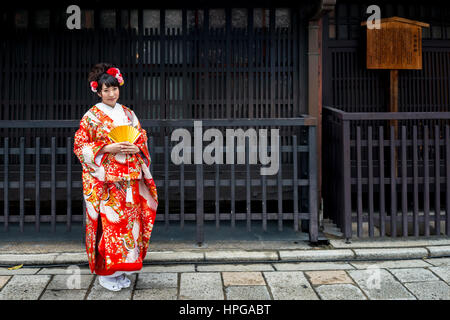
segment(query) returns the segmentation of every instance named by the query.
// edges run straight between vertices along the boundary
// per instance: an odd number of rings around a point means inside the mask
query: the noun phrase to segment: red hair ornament
[[[120,86],[122,86],[124,83],[124,81],[119,69],[117,68],[110,68],[105,72],[115,77],[118,81]]]
[[[97,92],[97,89],[98,85],[97,81],[91,81],[90,83],[91,89],[93,92]]]
[[[124,81],[119,69],[117,68],[110,68],[105,72],[108,74],[114,77],[118,80],[120,86],[124,85]],[[98,82],[96,81],[91,81],[90,84],[91,89],[93,92],[97,92],[98,84]]]

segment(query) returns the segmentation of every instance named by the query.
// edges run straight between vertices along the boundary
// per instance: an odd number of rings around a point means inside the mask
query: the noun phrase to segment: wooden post
[[[369,69],[381,69],[390,70],[390,77],[389,112],[398,112],[398,72],[403,69],[416,70],[422,69],[422,28],[428,28],[430,24],[398,17],[382,18],[380,24],[380,28],[371,28],[367,27],[366,34],[367,38],[366,67]],[[398,120],[390,120],[390,124],[394,129],[394,133],[390,140],[395,142],[398,138]],[[394,155],[395,177],[399,176],[397,162],[398,157],[396,148],[394,146]],[[362,21],[361,26],[367,26],[367,21]]]
[[[398,112],[398,75],[399,71],[396,69],[392,70],[390,70],[390,81],[389,112]],[[390,126],[394,126],[394,136],[396,142],[398,138],[398,120],[390,120]],[[396,178],[398,175],[398,170],[397,161],[398,157],[396,148],[395,151],[395,170]]]
[[[390,70],[390,112],[398,112],[398,70]]]

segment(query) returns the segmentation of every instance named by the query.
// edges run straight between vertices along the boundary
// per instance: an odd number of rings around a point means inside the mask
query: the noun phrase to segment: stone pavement
[[[389,299],[418,300],[450,299],[450,258],[429,258],[423,259],[365,261],[303,262],[237,263],[197,263],[145,265],[140,272],[131,276],[132,284],[130,288],[115,292],[108,291],[100,286],[96,275],[92,275],[86,266],[21,268],[16,270],[0,269],[0,300],[163,300],[319,300],[367,300]]]
[[[0,242],[0,300],[36,300],[40,299],[89,300],[146,300],[281,300],[302,299],[306,300],[361,299],[417,299],[421,300],[440,299],[450,300],[450,238],[438,238],[424,240],[412,240],[354,241],[347,243],[340,239],[332,239],[327,245],[311,246],[305,241],[231,241],[206,243],[201,247],[185,242],[151,242],[142,270],[131,276],[132,286],[119,292],[110,292],[100,286],[97,278],[87,267],[87,256],[82,242]],[[13,271],[7,268],[22,264],[21,268]]]

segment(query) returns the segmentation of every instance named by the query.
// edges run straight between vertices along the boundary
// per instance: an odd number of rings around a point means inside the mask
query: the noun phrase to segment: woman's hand
[[[124,154],[135,154],[141,151],[140,150],[136,145],[135,145],[128,142],[122,142],[118,143],[113,143],[105,146],[100,150],[100,154],[107,153],[111,153],[115,154],[119,153]]]
[[[128,154],[135,154],[140,152],[140,148],[135,145],[129,142],[122,142],[121,149],[121,153]]]
[[[105,153],[120,153],[125,145],[124,146],[124,142],[119,142],[121,143],[113,143],[105,146],[100,150],[100,154]]]

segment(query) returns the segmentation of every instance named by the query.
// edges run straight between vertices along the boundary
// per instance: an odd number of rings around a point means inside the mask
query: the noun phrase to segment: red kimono
[[[148,247],[151,234],[155,219],[158,202],[156,186],[149,169],[151,160],[148,151],[146,131],[141,128],[139,121],[133,111],[122,105],[129,124],[138,129],[142,133],[134,144],[139,147],[141,153],[125,156],[121,154],[105,153],[99,156],[98,153],[103,146],[113,143],[107,135],[116,126],[107,114],[94,105],[82,118],[74,139],[74,151],[82,165],[83,194],[86,205],[86,249],[91,272],[101,275],[110,275],[118,271],[136,271],[141,269]],[[131,186],[132,196],[132,202],[126,202],[126,187]]]

